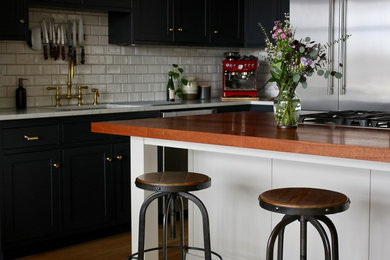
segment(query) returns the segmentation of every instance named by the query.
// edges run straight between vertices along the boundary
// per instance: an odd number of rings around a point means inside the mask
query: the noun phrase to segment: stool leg
[[[277,259],[279,260],[283,260],[283,250],[284,244],[283,246],[284,242],[284,233],[285,227],[282,227],[282,228],[279,233],[278,236],[278,244]]]
[[[160,197],[162,197],[166,195],[166,193],[159,192],[155,192],[146,198],[141,207],[139,215],[139,227],[138,248],[138,260],[144,260],[144,255],[145,247],[144,249],[145,243],[145,219],[146,211],[151,202],[156,199]]]
[[[338,260],[339,258],[338,241],[338,237],[337,232],[335,226],[331,220],[326,216],[317,216],[316,218],[320,220],[327,225],[328,228],[330,232],[331,236],[332,246],[331,244],[332,250],[332,260]]]
[[[281,230],[285,228],[287,225],[296,220],[299,219],[299,216],[297,216],[285,215],[281,221],[276,225],[272,231],[268,240],[266,252],[266,260],[273,260],[273,256],[274,246],[276,238],[279,234]]]
[[[167,197],[166,202],[165,209],[163,213],[163,253],[163,260],[167,260],[167,230],[169,213],[172,202],[174,203],[175,202],[173,199],[172,194],[169,194]]]
[[[184,206],[183,199],[180,195],[179,197],[180,203],[180,246],[181,256],[181,260],[185,260],[185,254],[184,237]]]
[[[192,194],[185,192],[179,192],[179,195],[190,200],[197,205],[202,215],[203,221],[203,234],[204,238],[205,258],[207,260],[211,260],[211,249],[210,236],[209,223],[209,219],[208,214],[206,208],[202,202],[202,201]]]
[[[172,202],[170,210],[170,221],[171,233],[170,237],[172,238],[176,238],[176,196],[173,192],[172,197]]]
[[[306,260],[307,258],[307,220],[305,216],[300,216],[300,220],[299,218],[300,224],[300,259],[302,260]]]
[[[331,260],[330,247],[329,240],[326,233],[324,229],[317,219],[315,218],[317,217],[308,217],[308,221],[316,228],[320,235],[323,243],[325,254],[325,260]]]

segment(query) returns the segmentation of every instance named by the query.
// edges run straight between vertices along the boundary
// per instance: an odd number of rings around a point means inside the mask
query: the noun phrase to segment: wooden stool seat
[[[337,213],[347,210],[349,208],[350,202],[349,198],[345,195],[341,193],[333,191],[313,188],[308,188],[295,187],[291,188],[287,188],[275,189],[264,192],[259,197],[260,206],[270,211],[276,212],[289,215],[302,215],[306,216],[323,215]]]
[[[207,188],[211,186],[211,178],[208,176],[203,174],[190,172],[155,172],[143,174],[137,177],[135,182],[136,186],[142,189],[154,191],[167,192],[181,192],[194,191],[203,189]]]

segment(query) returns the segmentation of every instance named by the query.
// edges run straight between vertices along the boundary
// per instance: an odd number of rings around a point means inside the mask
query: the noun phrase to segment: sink
[[[79,106],[75,105],[67,106],[54,107],[53,109],[56,111],[72,111],[91,110],[99,109],[120,108],[128,108],[135,107],[156,106],[160,106],[171,105],[184,104],[180,101],[173,102],[165,101],[138,101],[137,102],[133,102],[111,103],[106,103],[94,105],[85,105]]]
[[[71,106],[66,106],[54,107],[53,109],[56,111],[77,111],[86,110],[105,109],[112,108],[131,107],[141,107],[138,105],[128,105],[110,104],[99,104],[95,105],[85,105],[79,106],[75,105]]]

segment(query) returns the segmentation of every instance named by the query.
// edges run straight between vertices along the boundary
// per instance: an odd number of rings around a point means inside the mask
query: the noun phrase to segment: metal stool
[[[139,224],[138,252],[129,256],[128,259],[134,259],[143,260],[146,252],[163,249],[163,259],[167,260],[167,248],[178,248],[181,252],[181,260],[185,259],[187,250],[197,250],[204,251],[206,260],[211,260],[212,254],[222,259],[220,255],[211,250],[210,240],[209,219],[207,211],[203,203],[195,196],[188,191],[193,191],[205,189],[211,186],[211,178],[203,174],[188,172],[157,172],[153,173],[148,173],[137,177],[135,183],[137,187],[145,190],[156,191],[144,200],[140,210]],[[152,201],[160,197],[164,197],[163,214],[163,243],[162,247],[158,247],[147,249],[144,248],[145,244],[145,215],[148,207]],[[184,214],[183,197],[189,200],[197,205],[202,215],[203,224],[204,248],[190,247],[184,244]],[[167,228],[169,212],[171,212],[171,225],[173,225],[171,231],[175,232],[174,224],[176,221],[176,212],[175,208],[176,200],[179,200],[180,209],[179,213],[180,217],[180,246],[176,247],[167,247]]]
[[[300,260],[307,260],[307,222],[311,223],[319,233],[323,243],[326,260],[338,260],[338,240],[336,228],[330,219],[324,215],[342,212],[349,208],[350,202],[348,197],[341,193],[328,190],[309,188],[283,188],[266,191],[259,196],[259,203],[262,208],[274,212],[285,214],[283,218],[275,227],[271,233],[268,241],[266,253],[266,260],[273,260],[274,244],[278,236],[278,251],[277,255],[279,260],[283,260],[283,240],[285,227],[297,219],[300,223]],[[331,236],[331,245],[323,227],[318,220],[322,221],[329,229]]]

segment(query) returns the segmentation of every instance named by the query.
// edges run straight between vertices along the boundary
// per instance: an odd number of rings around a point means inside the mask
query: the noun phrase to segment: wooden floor
[[[131,250],[131,232],[120,234],[83,243],[66,247],[51,251],[29,256],[17,259],[19,260],[93,260],[124,260],[129,254]],[[168,260],[178,260],[181,258],[176,250],[168,250]],[[178,234],[177,238],[169,241],[168,245],[178,245],[179,233]],[[162,232],[160,232],[160,242],[162,239]],[[185,237],[186,241],[188,240],[187,235]],[[176,227],[179,228],[179,223]]]

